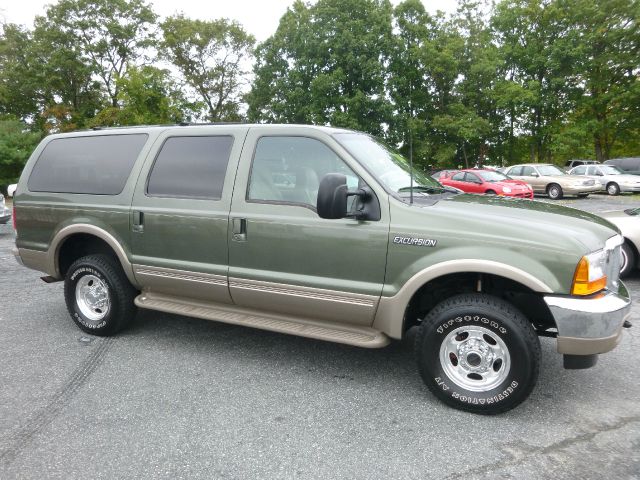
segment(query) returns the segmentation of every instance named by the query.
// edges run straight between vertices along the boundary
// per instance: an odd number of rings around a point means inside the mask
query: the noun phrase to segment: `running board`
[[[380,348],[389,344],[389,338],[383,333],[368,327],[333,323],[257,311],[233,306],[175,297],[153,292],[143,292],[135,298],[135,305],[142,308],[244,326],[332,342],[367,348]]]

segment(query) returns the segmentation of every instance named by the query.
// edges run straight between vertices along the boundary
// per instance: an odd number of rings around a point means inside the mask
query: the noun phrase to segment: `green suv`
[[[417,326],[416,354],[419,372],[432,393],[451,406],[479,413],[498,413],[511,409],[527,397],[535,385],[540,365],[539,336],[554,337],[567,368],[586,368],[617,344],[630,309],[629,295],[619,279],[622,237],[608,221],[584,212],[536,202],[461,194],[447,189],[418,171],[411,177],[406,160],[367,135],[347,130],[299,125],[201,125],[112,129],[53,135],[45,138],[33,153],[24,170],[15,194],[16,256],[24,265],[46,273],[44,281],[64,281],[65,300],[72,319],[83,331],[98,335],[113,335],[132,321],[138,307],[370,348],[383,347]]]

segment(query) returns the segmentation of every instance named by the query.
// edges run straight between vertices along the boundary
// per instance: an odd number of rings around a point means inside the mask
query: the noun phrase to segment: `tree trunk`
[[[594,137],[596,160],[599,162],[603,162],[605,158],[604,159],[605,156],[603,151],[601,139],[597,133]]]

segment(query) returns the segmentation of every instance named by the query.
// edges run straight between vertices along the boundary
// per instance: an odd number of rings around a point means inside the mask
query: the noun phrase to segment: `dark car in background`
[[[613,165],[619,168],[625,172],[629,174],[640,175],[640,157],[632,157],[628,158],[611,159],[604,162],[604,163],[609,165]]]

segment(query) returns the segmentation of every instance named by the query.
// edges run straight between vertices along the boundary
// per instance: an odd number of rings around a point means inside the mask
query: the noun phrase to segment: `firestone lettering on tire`
[[[480,322],[484,324],[489,326],[498,331],[503,335],[507,333],[506,328],[500,325],[496,322],[485,317],[477,316],[466,315],[463,317],[456,317],[455,319],[451,319],[443,323],[436,329],[437,333],[441,334],[455,323],[468,322]]]

